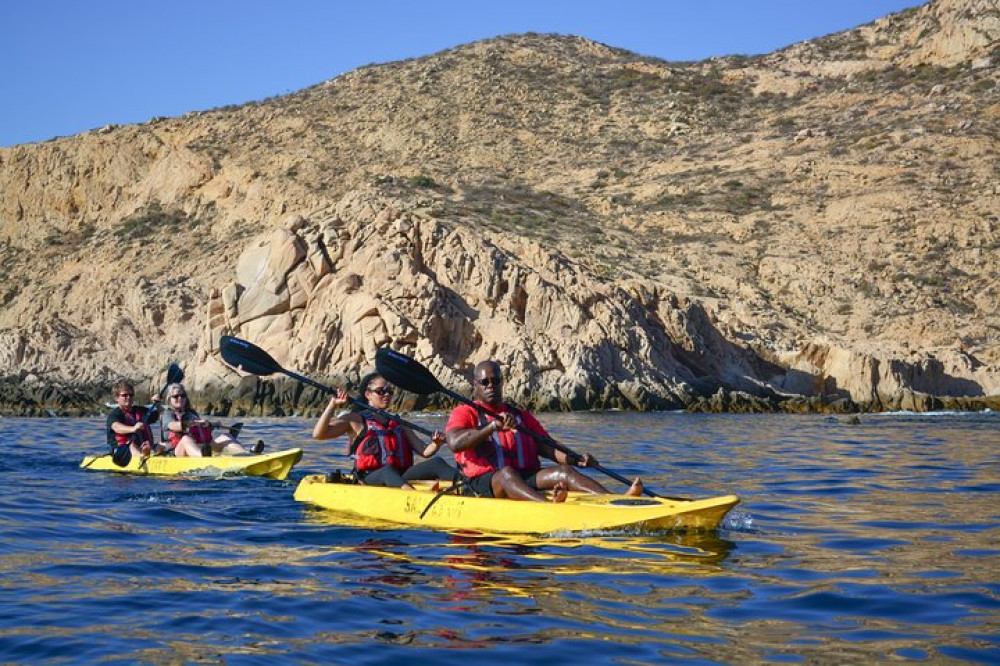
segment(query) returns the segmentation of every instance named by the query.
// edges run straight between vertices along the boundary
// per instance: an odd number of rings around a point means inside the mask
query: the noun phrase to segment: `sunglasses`
[[[120,397],[125,398],[125,397],[130,398],[134,397],[134,393],[118,393],[116,397]]]
[[[497,386],[501,384],[502,380],[500,377],[486,377],[479,380],[478,381],[479,384],[484,387]]]
[[[186,400],[186,394],[177,394],[169,396],[172,399],[176,399],[185,398]]]
[[[381,396],[393,395],[395,391],[394,387],[386,386],[384,387],[374,388],[370,388],[367,390]]]

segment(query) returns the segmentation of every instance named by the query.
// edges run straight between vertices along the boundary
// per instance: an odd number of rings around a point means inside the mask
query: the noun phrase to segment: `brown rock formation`
[[[60,410],[85,386],[126,374],[156,381],[170,359],[184,364],[192,388],[227,406],[227,391],[241,403],[302,410],[318,400],[313,393],[239,380],[217,357],[218,337],[232,333],[262,346],[287,368],[341,383],[371,367],[375,349],[386,344],[413,355],[452,388],[463,389],[470,364],[491,355],[509,367],[511,395],[537,406],[847,411],[854,408],[983,407],[1000,391],[1000,241],[997,154],[1000,137],[1000,11],[987,0],[938,0],[859,28],[805,42],[759,58],[729,57],[698,63],[665,63],[577,38],[531,35],[500,37],[410,61],[367,67],[283,98],[0,150],[0,375],[55,387]]]

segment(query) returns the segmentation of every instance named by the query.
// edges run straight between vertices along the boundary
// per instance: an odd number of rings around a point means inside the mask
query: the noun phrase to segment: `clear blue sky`
[[[364,65],[427,55],[453,46],[505,34],[529,32],[571,34],[667,60],[700,60],[714,55],[766,53],[797,42],[855,27],[899,10],[924,4],[921,0],[511,0],[484,2],[477,0],[369,1],[297,0],[0,0],[0,147],[75,134],[110,124],[128,124],[231,104],[240,104],[300,90]]]

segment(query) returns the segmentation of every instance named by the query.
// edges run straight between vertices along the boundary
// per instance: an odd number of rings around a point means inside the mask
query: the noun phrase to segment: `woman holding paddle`
[[[499,364],[492,360],[479,363],[474,372],[475,403],[460,405],[453,410],[445,429],[448,443],[465,478],[465,493],[478,496],[537,501],[547,501],[542,491],[552,490],[552,501],[564,501],[569,490],[605,495],[610,492],[601,484],[576,470],[573,464],[585,467],[599,467],[598,461],[588,454],[581,456],[572,456],[557,446],[530,411],[516,409],[503,401],[502,376]],[[643,483],[637,477],[625,495],[638,496],[643,492]],[[540,457],[551,458],[557,465],[542,468]]]
[[[360,387],[363,398],[354,402],[359,409],[334,417],[334,412],[352,401],[344,390],[337,390],[314,427],[313,438],[319,440],[332,439],[351,432],[350,454],[356,457],[356,471],[358,477],[364,485],[395,487],[410,490],[415,489],[407,482],[417,480],[452,481],[456,471],[441,458],[433,457],[445,440],[442,432],[434,431],[430,444],[424,444],[410,427],[385,414],[395,390],[379,373],[371,373],[362,378]],[[413,452],[429,459],[417,464],[413,462]]]
[[[209,457],[216,453],[222,453],[230,455],[247,453],[246,449],[233,437],[226,433],[213,434],[213,430],[221,425],[211,423],[205,420],[190,406],[186,390],[181,383],[172,383],[167,388],[167,416],[169,420],[166,425],[170,442],[176,457]],[[259,453],[263,446],[263,442],[258,442],[258,446],[254,447],[253,453]]]

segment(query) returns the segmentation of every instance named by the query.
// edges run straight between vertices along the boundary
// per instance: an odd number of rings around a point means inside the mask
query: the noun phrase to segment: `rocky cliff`
[[[81,391],[125,374],[154,387],[171,359],[184,365],[190,387],[220,405],[307,412],[319,397],[291,384],[260,384],[225,368],[217,352],[220,335],[233,334],[266,348],[286,369],[341,384],[371,368],[375,349],[386,344],[416,357],[450,388],[466,390],[470,365],[490,356],[507,366],[512,398],[546,408],[867,409],[995,406],[1000,389],[1000,160],[1000,10],[994,0],[938,0],[850,31],[825,36],[761,57],[726,57],[688,64],[661,61],[578,38],[541,35],[505,36],[402,62],[365,67],[289,96],[0,150],[0,371],[4,409],[87,409]]]

